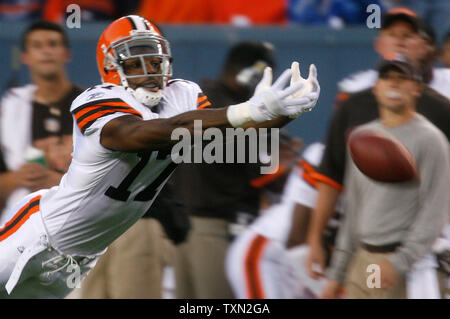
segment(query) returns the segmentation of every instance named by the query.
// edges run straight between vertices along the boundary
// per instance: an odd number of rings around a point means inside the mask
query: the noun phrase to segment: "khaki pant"
[[[406,280],[404,276],[399,276],[396,285],[386,290],[379,288],[370,288],[367,283],[368,277],[375,273],[373,270],[368,272],[368,266],[374,264],[376,265],[387,259],[392,253],[372,253],[358,248],[350,264],[345,286],[346,294],[346,298],[351,299],[406,299]]]
[[[164,267],[171,264],[173,249],[172,243],[166,238],[163,230],[159,222],[151,218],[142,218],[114,242],[100,259],[96,266],[82,283],[81,288],[81,298],[100,298],[104,299],[129,298],[162,298],[162,280]]]
[[[220,219],[209,218],[191,217],[192,228],[186,242],[176,246],[175,263],[176,285],[176,297],[188,299],[225,298],[232,299],[233,295],[232,291],[225,274],[225,258],[230,242],[228,236],[228,222]]]

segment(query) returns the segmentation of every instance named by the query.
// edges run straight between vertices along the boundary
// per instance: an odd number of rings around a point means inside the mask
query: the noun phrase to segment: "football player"
[[[0,297],[45,298],[58,298],[66,296],[86,275],[109,245],[139,219],[149,208],[175,166],[169,153],[172,145],[178,142],[171,139],[172,130],[182,127],[193,131],[194,120],[202,120],[202,128],[216,127],[222,129],[229,127],[271,127],[284,125],[304,111],[315,107],[320,91],[315,66],[311,65],[309,80],[301,79],[297,62],[273,83],[271,69],[267,68],[252,97],[246,102],[219,109],[205,109],[209,104],[197,84],[184,80],[172,79],[172,59],[169,43],[154,25],[142,17],[131,15],[112,22],[101,35],[97,48],[97,62],[103,84],[89,88],[73,101],[71,108],[74,120],[74,144],[73,159],[59,186],[33,193],[21,200],[9,213],[8,221],[0,227]],[[304,91],[306,80],[310,88]]]
[[[282,194],[281,201],[262,211],[260,216],[233,242],[228,252],[226,260],[226,273],[236,298],[241,299],[307,299],[319,297],[326,283],[325,279],[314,280],[307,275],[305,263],[309,248],[306,244],[306,230],[312,209],[315,205],[317,194],[316,186],[319,181],[327,182],[323,176],[317,172],[316,168],[322,157],[324,145],[320,143],[313,143],[306,148],[296,166],[290,173]],[[342,212],[342,197],[336,208],[336,212],[330,221],[324,235],[328,247],[332,248]]]

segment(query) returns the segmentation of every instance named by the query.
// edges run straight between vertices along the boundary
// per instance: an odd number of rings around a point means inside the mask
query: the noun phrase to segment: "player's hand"
[[[293,113],[288,117],[293,118],[298,117],[302,113],[311,111],[316,104],[320,94],[320,87],[319,83],[317,79],[317,70],[314,64],[311,64],[309,70],[309,74],[307,79],[302,78],[300,73],[299,62],[294,61],[291,66],[292,75],[290,84],[293,85],[296,83],[303,83],[303,87],[295,92],[290,96],[293,98],[299,98],[303,97],[308,98],[301,104],[295,106],[297,112]]]
[[[254,95],[246,102],[236,105],[230,106],[227,111],[227,117],[231,125],[235,127],[239,127],[250,121],[260,123],[282,116],[289,116],[294,115],[305,109],[313,107],[317,101],[319,88],[317,80],[314,82],[315,75],[311,77],[311,83],[314,83],[314,91],[302,96],[298,92],[305,84],[305,82],[299,81],[295,81],[287,86],[290,81],[292,73],[292,69],[286,69],[276,81],[272,85],[272,68],[266,67],[262,78],[256,87]]]
[[[381,289],[388,289],[392,288],[396,284],[398,280],[398,276],[397,272],[394,267],[390,262],[386,260],[387,261],[383,261],[379,264],[381,277]]]
[[[305,99],[301,98],[295,98],[289,97],[294,93],[302,88],[304,84],[300,82],[294,83],[286,87],[291,77],[292,72],[290,69],[286,69],[275,82],[276,83],[271,84],[272,80],[272,69],[268,66],[264,71],[263,77],[258,85],[252,98],[248,101],[252,118],[257,122],[261,122],[275,118],[281,115],[289,115],[293,105],[294,106],[305,102]]]
[[[306,268],[309,276],[314,279],[318,279],[324,276],[325,270],[326,253],[323,247],[321,241],[309,240],[309,252],[308,256],[306,260]]]
[[[328,281],[320,297],[322,299],[335,299],[340,298],[340,292],[341,286],[338,281],[334,280],[328,280]]]
[[[271,80],[271,69],[267,70],[264,75],[270,71],[269,75],[264,77],[255,91],[255,95],[260,94],[266,97],[263,101],[265,106],[269,109],[269,111],[279,116],[280,115],[295,117],[305,111],[309,111],[316,105],[320,92],[320,87],[317,80],[317,71],[314,65],[310,65],[310,73],[307,79],[303,79],[300,75],[299,62],[293,62],[290,69],[285,71],[271,87],[269,80],[263,81],[265,78]],[[277,99],[273,97],[268,101],[267,97],[271,96],[270,92],[276,93],[279,97],[278,103],[269,103],[272,101],[276,101]],[[282,91],[287,82],[287,78],[290,73],[290,85]]]

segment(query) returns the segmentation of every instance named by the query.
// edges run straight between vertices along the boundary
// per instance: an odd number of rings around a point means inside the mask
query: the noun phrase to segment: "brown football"
[[[352,131],[348,138],[348,148],[351,156],[354,162],[361,172],[370,178],[377,181],[384,182],[394,183],[411,181],[417,178],[417,170],[415,161],[408,149],[398,139],[373,129],[359,128]]]

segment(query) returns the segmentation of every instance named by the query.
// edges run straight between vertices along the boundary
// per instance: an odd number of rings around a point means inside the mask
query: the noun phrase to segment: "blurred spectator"
[[[404,8],[395,8],[388,11],[384,17],[383,24],[378,36],[375,41],[375,50],[382,56],[386,53],[393,51],[405,54],[412,58],[420,67],[422,71],[424,82],[436,91],[450,99],[450,70],[443,68],[434,68],[434,64],[436,60],[438,51],[436,44],[436,36],[432,27],[421,20],[414,11]],[[345,94],[354,93],[371,87],[375,82],[377,78],[377,74],[376,70],[367,70],[358,72],[349,76],[338,83],[339,92]]]
[[[411,295],[418,294],[423,297],[424,291],[435,290],[428,298],[439,298],[439,286],[432,260],[422,259],[432,252],[432,247],[448,219],[449,205],[447,185],[450,178],[449,143],[441,131],[421,115],[415,112],[417,98],[421,95],[422,85],[420,81],[419,71],[406,56],[395,55],[392,59],[386,59],[377,67],[380,75],[373,89],[379,111],[381,117],[354,130],[371,129],[395,137],[409,150],[416,164],[420,181],[412,180],[394,184],[376,182],[361,173],[348,155],[347,159],[347,169],[344,184],[346,190],[345,219],[338,233],[336,249],[333,253],[331,265],[327,272],[328,283],[323,294],[324,298],[336,298],[341,284],[345,283],[346,297],[352,299],[380,298],[395,299],[407,297],[407,276],[411,282],[414,276],[423,283],[418,292],[411,291]],[[379,265],[378,275],[373,287],[369,286],[370,265]],[[395,93],[397,98],[392,98],[391,93]],[[415,265],[420,261],[421,266]]]
[[[341,28],[347,25],[352,25],[365,24],[368,16],[365,8],[370,4],[376,4],[383,8],[381,1],[357,0],[288,0],[288,13],[289,21],[295,23],[309,25],[327,25],[334,28]]]
[[[438,38],[441,38],[444,34],[450,27],[450,1],[446,0],[383,0],[386,6],[391,7],[403,6],[411,9],[416,12],[424,21],[432,26],[437,32]]]
[[[73,120],[69,109],[73,99],[82,92],[81,88],[71,83],[66,73],[66,64],[70,61],[69,43],[64,29],[60,26],[47,21],[37,21],[28,27],[22,37],[22,61],[29,69],[33,84],[9,89],[1,100],[1,130],[0,139],[5,169],[0,174],[0,182],[1,198],[5,206],[1,217],[2,221],[10,219],[5,214],[18,199],[32,191],[57,185],[71,161]]]
[[[250,223],[258,213],[261,190],[251,185],[252,180],[260,177],[260,163],[238,163],[216,163],[180,164],[169,181],[176,196],[172,198],[172,203],[180,206],[179,213],[189,215],[191,229],[185,241],[176,246],[175,265],[177,298],[232,298],[233,294],[225,275],[224,264],[225,256],[232,238],[238,230]],[[217,80],[205,82],[201,87],[214,107],[218,107],[240,103],[252,95],[266,65],[274,66],[274,48],[267,43],[251,42],[244,42],[236,45],[229,51],[220,76]]]
[[[448,31],[443,40],[440,52],[439,60],[446,68],[450,68],[450,31]]]

